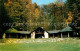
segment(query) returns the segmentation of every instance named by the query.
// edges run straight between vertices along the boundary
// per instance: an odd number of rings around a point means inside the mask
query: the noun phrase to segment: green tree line
[[[13,28],[19,31],[31,31],[38,27],[42,27],[46,30],[59,30],[64,28],[65,26],[66,28],[66,24],[70,24],[70,25],[74,30],[78,30],[79,33],[80,31],[80,16],[79,18],[80,14],[80,9],[79,11],[80,7],[80,1],[78,0],[73,0],[75,1],[71,0],[67,0],[66,2],[61,1],[63,2],[59,2],[57,1],[53,3],[51,3],[47,5],[38,5],[35,3],[33,3],[32,5],[31,0],[1,0],[0,3],[0,25],[1,23],[0,28],[0,30],[1,36],[3,32],[9,28]],[[4,28],[3,24],[5,23],[12,23],[11,26],[5,26]],[[75,23],[77,24],[76,26],[71,24]]]

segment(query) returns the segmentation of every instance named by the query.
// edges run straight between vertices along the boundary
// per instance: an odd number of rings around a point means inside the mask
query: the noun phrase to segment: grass
[[[49,42],[37,43],[38,42],[34,43],[20,43],[16,44],[12,43],[8,44],[1,44],[0,47],[0,51],[80,51],[80,40],[78,39],[65,39],[65,40],[58,42]]]

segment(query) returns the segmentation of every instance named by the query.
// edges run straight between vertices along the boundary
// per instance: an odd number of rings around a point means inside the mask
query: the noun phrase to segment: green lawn
[[[66,40],[58,42],[50,42],[36,43],[26,43],[12,44],[4,44],[0,45],[0,51],[80,51],[80,40],[74,39],[76,40],[71,39],[67,40],[66,38]]]

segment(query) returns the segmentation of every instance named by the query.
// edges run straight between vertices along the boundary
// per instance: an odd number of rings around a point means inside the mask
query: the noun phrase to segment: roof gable
[[[40,27],[38,27],[38,28],[31,32],[31,33],[35,31],[36,33],[41,32],[42,32],[46,31],[48,34],[48,32],[42,28]]]
[[[67,27],[61,30],[61,32],[65,32],[72,31],[72,28],[68,26]]]

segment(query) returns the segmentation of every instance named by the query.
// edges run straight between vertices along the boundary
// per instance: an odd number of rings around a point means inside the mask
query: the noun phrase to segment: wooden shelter
[[[72,37],[73,37],[73,31],[71,27],[67,26],[67,27],[63,29],[60,31],[61,35],[61,38],[65,37],[63,38],[69,37],[67,38]]]
[[[49,38],[61,37],[59,36],[60,34],[59,35],[60,30],[55,30],[53,31],[48,31],[49,33]]]
[[[71,27],[67,26],[67,27],[61,30],[47,31],[40,27],[39,27],[33,31],[32,32],[30,31],[18,31],[13,29],[10,33],[10,31],[7,31],[7,32],[3,34],[3,38],[29,38],[33,39],[38,38],[57,38],[55,37],[62,38],[66,38],[73,37],[73,32]]]
[[[31,32],[31,39],[40,38],[48,38],[48,34],[49,35],[47,31],[46,31],[40,27],[38,27],[38,28]]]
[[[6,38],[30,38],[31,36],[30,37],[30,32],[28,31],[19,31],[17,32],[13,33],[15,32],[6,33]]]

